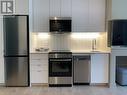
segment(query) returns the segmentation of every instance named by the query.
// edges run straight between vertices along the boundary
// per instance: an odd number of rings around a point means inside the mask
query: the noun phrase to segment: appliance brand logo
[[[1,1],[1,14],[12,14],[13,12],[13,8],[14,10],[13,5],[13,1],[7,1],[3,0],[5,1]]]

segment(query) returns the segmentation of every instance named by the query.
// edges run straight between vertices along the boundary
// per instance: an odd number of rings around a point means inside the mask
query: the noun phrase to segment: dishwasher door
[[[73,68],[74,66],[73,71],[74,69],[73,76],[73,84],[76,85],[89,85],[90,81],[90,55],[80,55],[82,56],[78,55],[73,57],[74,60],[73,63],[74,61]]]

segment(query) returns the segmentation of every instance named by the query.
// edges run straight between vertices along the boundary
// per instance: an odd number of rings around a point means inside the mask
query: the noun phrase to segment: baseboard
[[[90,83],[91,86],[108,86],[110,84],[106,83]]]
[[[34,87],[48,87],[48,83],[31,83],[31,86]]]
[[[72,84],[49,84],[49,87],[72,87]]]
[[[0,87],[5,87],[5,84],[4,83],[0,83]]]
[[[73,85],[90,85],[90,83],[73,83]]]

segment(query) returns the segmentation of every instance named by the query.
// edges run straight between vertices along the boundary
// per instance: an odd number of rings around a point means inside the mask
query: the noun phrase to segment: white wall
[[[29,14],[29,0],[15,0],[15,14]]]
[[[127,19],[127,0],[112,0],[112,19]]]
[[[25,15],[29,14],[29,0],[0,0],[1,1],[13,1],[14,3],[13,4],[14,8],[12,9],[14,9],[14,13],[12,14],[21,14],[19,15],[23,14],[27,14]],[[0,13],[1,13],[1,12],[0,11]]]
[[[3,52],[3,20],[1,15],[0,18],[0,83],[4,83],[4,65]]]
[[[106,15],[107,19],[127,19],[127,9],[126,11],[127,7],[126,3],[127,5],[127,0],[107,0],[107,7],[106,11],[107,9],[107,14]]]

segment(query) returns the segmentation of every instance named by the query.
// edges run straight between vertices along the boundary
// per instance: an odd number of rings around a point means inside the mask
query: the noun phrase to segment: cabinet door
[[[33,32],[48,32],[49,30],[49,0],[33,0]]]
[[[92,54],[91,57],[91,83],[108,83],[108,79],[109,67],[109,54]]]
[[[78,31],[79,32],[87,31],[88,29],[86,28],[89,28],[89,0],[72,0],[72,28],[74,32]]]
[[[50,0],[50,17],[60,17],[61,15],[61,0]]]
[[[29,0],[15,0],[15,7],[16,5],[15,10],[15,14],[29,14]]]
[[[105,30],[105,0],[72,0],[72,19],[73,27],[72,27],[74,32],[102,32],[100,31],[104,32]]]
[[[50,17],[71,17],[71,7],[72,3],[71,5],[72,1],[71,3],[72,0],[50,0]]]
[[[72,15],[72,0],[61,0],[61,13],[61,17],[71,17]],[[60,1],[60,0],[59,0],[59,1]]]
[[[34,70],[30,73],[32,73],[31,76],[31,83],[48,83],[48,71],[40,70]]]
[[[89,22],[91,29],[90,28],[91,31],[100,32],[104,32],[105,30],[105,0],[89,0]]]

